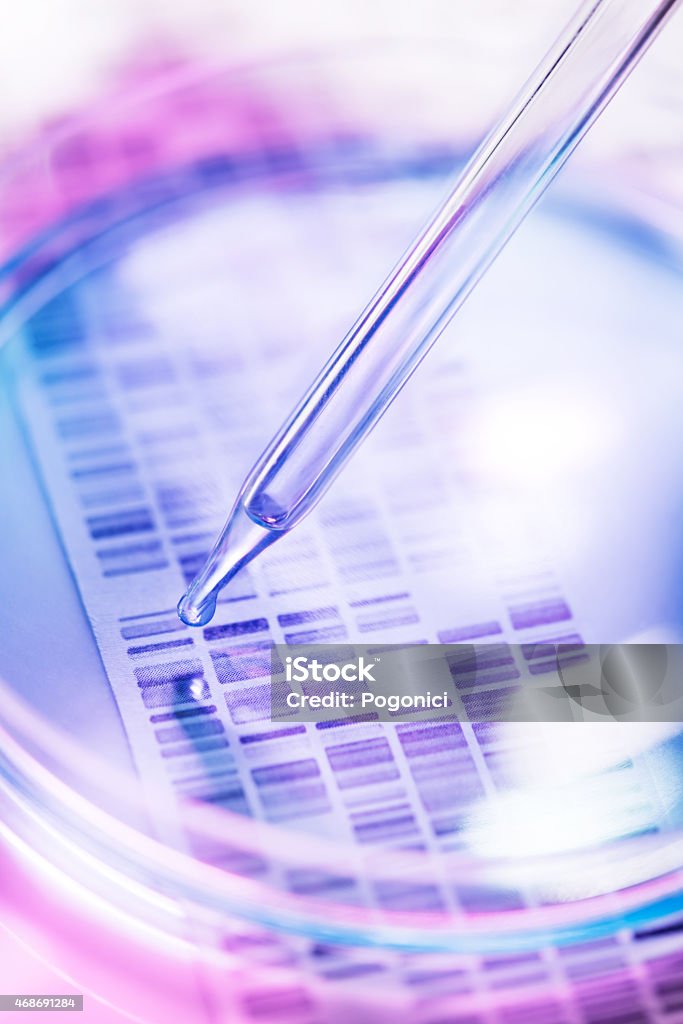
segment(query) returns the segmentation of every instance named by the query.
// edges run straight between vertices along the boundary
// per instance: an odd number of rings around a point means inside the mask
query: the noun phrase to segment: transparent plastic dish
[[[254,457],[302,385],[300,365],[314,369],[441,195],[473,140],[454,144],[449,134],[448,63],[438,51],[422,61],[375,51],[223,72],[182,69],[56,131],[43,147],[5,168],[4,217],[15,233],[2,273],[4,336],[10,338],[2,358],[4,405],[2,473],[9,485],[3,513],[0,823],[7,859],[4,899],[11,930],[46,957],[61,956],[66,974],[138,1019],[161,1020],[170,1007],[195,1007],[197,985],[220,1007],[245,1007],[271,990],[276,1006],[300,998],[302,1019],[319,1006],[332,1018],[355,1007],[384,1020],[390,1006],[419,1018],[422,997],[459,1010],[518,1005],[536,998],[571,999],[564,965],[591,958],[612,981],[641,958],[654,961],[683,908],[683,751],[677,725],[520,726],[360,725],[353,742],[391,740],[394,757],[406,757],[399,778],[380,779],[382,798],[393,807],[393,832],[335,831],[325,814],[291,822],[262,805],[260,819],[213,801],[187,797],[168,809],[136,767],[22,421],[21,378],[36,355],[34,329],[67,295],[104,303],[118,331],[144,306],[159,331],[179,315],[200,333],[207,317],[205,281],[242,274],[230,323],[262,322],[260,303],[286,295],[292,362],[282,364],[282,390],[259,395],[261,422],[244,447],[244,461]],[[367,447],[368,465],[404,424],[434,412],[431,437],[451,458],[481,549],[502,552],[501,565],[538,566],[543,545],[569,593],[584,643],[677,641],[680,621],[680,407],[683,354],[676,334],[683,305],[679,240],[651,226],[644,211],[610,197],[609,184],[568,178],[526,223],[412,385],[411,408],[398,402]],[[451,551],[452,562],[411,640],[436,638],[442,609],[452,603],[462,612],[478,579],[478,559]],[[432,518],[421,513],[422,530],[437,539],[461,529],[454,508],[434,493]],[[420,84],[399,112],[392,87],[398,67]],[[454,362],[468,366],[466,382],[451,396],[439,385]],[[409,457],[420,463],[404,437],[388,475],[397,484]],[[335,808],[348,807],[354,787],[329,778]],[[343,477],[320,515],[357,485]],[[121,278],[142,303],[135,311],[121,304]],[[228,354],[246,344],[239,330],[225,330]],[[336,259],[357,271],[348,287],[340,281]],[[318,734],[321,756],[346,742]],[[374,625],[373,642],[393,642],[391,628]],[[292,242],[293,213],[301,211],[301,238]],[[223,701],[223,684],[213,680],[211,700]],[[547,968],[547,949],[568,951]],[[367,638],[367,617],[349,640]],[[517,968],[536,956],[539,966],[527,974]],[[249,727],[261,734],[274,726],[265,719]],[[260,217],[245,242],[252,207]]]

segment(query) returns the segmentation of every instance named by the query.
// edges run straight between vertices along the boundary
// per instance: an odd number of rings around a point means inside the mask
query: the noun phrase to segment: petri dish
[[[676,641],[680,634],[679,562],[680,240],[651,224],[644,209],[568,179],[526,223],[312,522],[227,593],[215,624],[201,634],[183,630],[172,612],[246,469],[316,368],[445,190],[469,143],[449,141],[435,96],[447,107],[447,65],[431,53],[414,71],[420,86],[399,118],[382,70],[405,56],[372,51],[226,71],[185,68],[69,124],[6,171],[5,210],[13,241],[3,272],[3,476],[12,481],[2,510],[3,588],[1,819],[7,854],[7,921],[15,934],[97,997],[136,1019],[156,1022],[182,1006],[191,1019],[290,1017],[434,1019],[436,1014],[539,1013],[542,1020],[582,1019],[620,983],[647,1020],[667,1011],[681,911],[682,743],[677,723],[506,727],[363,722],[281,731],[268,719],[267,651],[273,639],[286,642],[450,642],[475,638],[488,648],[499,684],[516,671],[508,643]]]

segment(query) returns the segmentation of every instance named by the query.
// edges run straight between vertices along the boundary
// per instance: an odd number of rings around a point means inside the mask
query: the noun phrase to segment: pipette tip
[[[285,532],[268,529],[250,518],[239,501],[235,506],[224,528],[218,541],[201,570],[179,602],[177,609],[180,620],[189,626],[198,627],[206,625],[214,616],[219,592],[257,555]]]
[[[177,610],[179,617],[186,625],[198,627],[205,625],[213,618],[216,608],[217,594],[212,594],[199,603],[191,595],[189,590],[181,599],[177,606]]]

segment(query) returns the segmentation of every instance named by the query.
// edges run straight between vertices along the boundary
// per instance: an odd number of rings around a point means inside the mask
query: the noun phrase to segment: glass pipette
[[[178,612],[184,623],[200,627],[212,619],[219,591],[259,553],[298,524],[312,510],[346,462],[391,403],[466,298],[615,93],[681,0],[591,0],[573,19],[527,83],[519,97],[477,151],[450,194],[384,283],[254,466],[240,490],[228,520],[206,562],[179,603]]]

